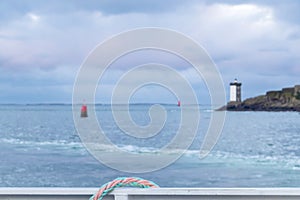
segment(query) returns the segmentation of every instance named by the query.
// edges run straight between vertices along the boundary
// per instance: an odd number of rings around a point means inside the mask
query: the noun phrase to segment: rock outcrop
[[[296,111],[300,112],[300,85],[296,85],[296,86],[289,88],[283,88],[282,90],[278,91],[269,91],[264,95],[259,96],[252,98],[247,99],[242,102],[229,102],[228,104],[218,110],[239,111]]]

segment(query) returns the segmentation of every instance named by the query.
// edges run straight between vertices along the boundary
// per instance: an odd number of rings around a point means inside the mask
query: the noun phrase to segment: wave
[[[144,147],[133,145],[126,145],[122,144],[116,145],[99,144],[95,144],[97,147],[97,151],[109,153],[112,153],[116,151],[116,148],[122,151],[130,153],[139,154],[152,154],[160,156],[177,155],[182,154],[183,161],[186,162],[186,161],[196,163],[200,165],[204,163],[208,164],[219,163],[223,163],[224,165],[237,166],[246,166],[250,168],[259,166],[262,167],[269,167],[281,169],[300,170],[300,160],[299,156],[291,154],[287,155],[268,155],[264,154],[254,155],[248,155],[240,153],[229,152],[223,151],[212,151],[204,158],[200,159],[200,151],[193,149],[184,150],[180,149],[170,149],[159,151],[162,149],[151,147]],[[0,138],[0,144],[25,145],[31,147],[44,147],[66,149],[79,149],[84,150],[86,149],[85,145],[80,142],[71,142],[66,140],[44,141],[36,141],[22,140],[14,138]]]
[[[46,141],[37,141],[23,140],[15,138],[1,138],[0,141],[0,143],[5,144],[19,145],[34,146],[57,146],[75,148],[84,148],[84,146],[79,142],[72,142],[65,140]]]
[[[169,149],[164,151],[160,152],[160,154],[171,155],[176,154],[180,154],[184,152],[182,156],[184,163],[187,159],[191,162],[199,163],[201,166],[201,163],[223,163],[224,165],[239,166],[245,166],[249,167],[254,166],[269,167],[281,169],[285,169],[300,170],[300,157],[292,154],[286,155],[268,155],[264,154],[256,155],[248,155],[240,153],[236,153],[223,151],[213,151],[209,153],[207,157],[200,159],[200,150],[190,149],[186,150],[178,149]],[[141,147],[130,145],[124,145],[119,147],[120,149],[128,152],[135,153],[145,153],[149,154],[150,153],[157,154],[159,151],[159,149],[150,147]]]
[[[221,151],[213,151],[208,155],[207,159],[213,162],[218,160],[218,162],[223,162],[232,165],[241,166],[246,165],[249,167],[253,166],[253,167],[257,166],[264,167],[270,167],[280,169],[285,169],[300,170],[300,159],[299,157],[292,154],[286,155],[269,155],[265,154],[253,155],[249,155],[238,153],[229,152]]]

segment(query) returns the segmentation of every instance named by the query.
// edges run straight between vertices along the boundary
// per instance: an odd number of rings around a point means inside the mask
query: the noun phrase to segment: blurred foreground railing
[[[215,200],[220,199],[224,200],[235,199],[233,200],[242,199],[253,200],[260,199],[281,200],[300,199],[300,188],[227,188],[149,188],[145,189],[137,188],[118,188],[103,199],[105,200],[136,200],[140,199],[145,200],[165,200],[169,199],[192,200],[196,200],[206,199]],[[88,200],[91,196],[93,194],[99,190],[96,188],[54,188],[0,188],[0,200]]]

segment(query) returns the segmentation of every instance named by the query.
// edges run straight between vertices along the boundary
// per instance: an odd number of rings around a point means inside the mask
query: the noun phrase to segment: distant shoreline
[[[0,103],[0,106],[6,106],[4,105],[11,106],[45,106],[50,105],[48,106],[63,105],[61,106],[67,105],[71,105],[69,106],[76,105],[80,105],[84,104],[89,105],[109,105],[174,105],[178,106],[176,101],[176,103],[132,103],[128,104],[122,103],[118,104],[102,103],[97,103],[93,104],[87,103],[79,103],[75,104],[69,103]],[[196,106],[194,105],[203,106],[213,106],[210,104],[185,104],[183,105],[192,106]]]

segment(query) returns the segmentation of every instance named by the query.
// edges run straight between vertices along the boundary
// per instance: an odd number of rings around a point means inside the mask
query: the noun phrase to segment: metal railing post
[[[115,196],[115,200],[128,200],[128,195],[124,194],[115,194],[117,195],[113,195]]]

